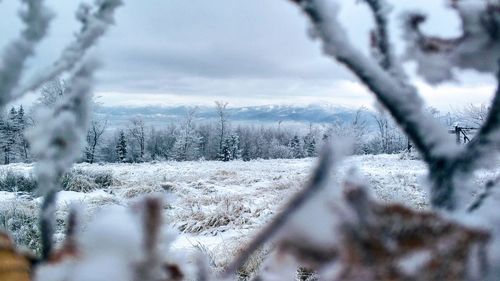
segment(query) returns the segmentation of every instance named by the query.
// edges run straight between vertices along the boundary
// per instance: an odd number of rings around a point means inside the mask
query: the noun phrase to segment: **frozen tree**
[[[215,103],[215,107],[217,115],[218,121],[218,132],[219,144],[219,148],[218,152],[219,156],[222,155],[222,151],[223,145],[224,142],[227,134],[227,128],[228,116],[227,107],[228,103],[226,102],[220,101],[216,101]]]
[[[240,159],[241,157],[240,140],[238,134],[234,133],[230,135],[230,155],[231,160],[233,160]]]
[[[176,141],[174,145],[173,150],[174,159],[179,160],[177,161],[194,160],[199,157],[199,147],[200,139],[194,127],[194,119],[196,115],[198,108],[193,108],[187,110],[185,119],[184,119],[178,134],[177,133]]]
[[[19,152],[23,161],[28,161],[29,156],[28,155],[29,146],[24,134],[25,131],[28,126],[27,122],[27,118],[26,118],[24,109],[22,105],[20,105],[18,110],[16,119],[17,119],[18,132]]]
[[[120,130],[117,143],[115,149],[117,157],[120,162],[124,162],[127,158],[127,143],[125,133],[123,130]]]
[[[137,145],[138,149],[138,155],[137,155],[133,157],[137,160],[142,161],[144,160],[145,153],[146,137],[145,124],[143,119],[138,117],[130,120],[128,128],[128,133],[134,144]]]
[[[313,157],[317,155],[316,141],[314,136],[311,134],[307,134],[304,138],[304,143],[306,156],[309,157]]]
[[[361,154],[365,153],[365,147],[367,135],[368,128],[366,121],[364,117],[367,113],[365,108],[361,107],[354,113],[354,117],[350,120],[345,120],[338,118],[328,126],[324,133],[323,141],[328,140],[340,138],[346,140],[350,141],[352,144],[352,149],[354,154]]]
[[[222,143],[222,146],[219,153],[219,160],[222,161],[226,162],[231,160],[231,139],[227,138],[226,137]]]
[[[406,148],[407,141],[403,134],[402,134],[397,126],[391,119],[388,115],[383,112],[382,113],[374,114],[373,118],[375,121],[377,128],[377,136],[374,140],[379,143],[380,148],[378,151],[381,153],[395,153],[400,152]]]
[[[293,158],[301,158],[303,155],[303,151],[302,144],[300,138],[296,135],[294,135],[289,144],[290,148]]]
[[[1,120],[0,133],[2,140],[1,144],[4,157],[4,164],[9,164],[15,160],[16,148],[17,141],[18,137],[18,131],[19,133],[18,127],[17,112],[13,106],[6,116]]]
[[[91,120],[89,128],[87,132],[86,138],[86,142],[85,153],[86,161],[90,163],[90,164],[94,163],[96,157],[96,153],[98,148],[101,143],[103,135],[107,127],[107,120],[105,121],[95,120]]]
[[[66,86],[64,81],[58,78],[55,78],[43,84],[40,91],[40,95],[37,100],[38,106],[51,107],[55,106],[58,101],[62,99],[63,95],[64,95]]]
[[[289,158],[293,158],[293,153],[290,147],[290,146],[282,144],[275,138],[273,138],[270,143],[269,146],[269,157],[273,159]]]
[[[477,105],[477,106],[473,104],[469,104],[455,114],[459,121],[465,123],[464,125],[467,126],[480,127],[488,117],[488,113],[490,109],[486,104]]]
[[[147,151],[151,157],[152,160],[164,159],[168,159],[170,154],[172,153],[172,149],[176,140],[175,137],[176,131],[177,129],[175,125],[171,124],[166,128],[158,131],[155,127],[151,127],[149,138],[147,139],[146,148]]]

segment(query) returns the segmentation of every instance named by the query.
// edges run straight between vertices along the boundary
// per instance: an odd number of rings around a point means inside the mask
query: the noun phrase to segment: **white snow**
[[[110,171],[114,178],[113,185],[108,188],[87,193],[68,191],[59,192],[58,201],[58,215],[64,215],[70,205],[76,202],[84,207],[87,213],[81,217],[88,221],[99,210],[106,206],[125,206],[133,204],[143,195],[158,194],[169,197],[164,206],[165,223],[184,230],[172,246],[173,250],[206,250],[217,266],[224,266],[258,228],[271,219],[274,213],[296,192],[300,189],[312,169],[315,159],[305,159],[292,159],[219,162],[213,161],[140,163],[132,164],[76,164],[74,168],[91,173]],[[338,167],[337,179],[341,179],[351,167],[356,166],[369,185],[374,196],[383,201],[400,202],[418,209],[427,208],[427,197],[421,183],[426,174],[426,167],[420,160],[402,159],[400,155],[367,155],[347,157]],[[0,175],[7,170],[31,173],[34,165],[13,164],[0,167]],[[480,171],[477,175],[477,186],[496,176],[498,172]],[[16,194],[8,192],[0,192],[0,205],[16,199]],[[19,205],[24,201],[16,201]]]

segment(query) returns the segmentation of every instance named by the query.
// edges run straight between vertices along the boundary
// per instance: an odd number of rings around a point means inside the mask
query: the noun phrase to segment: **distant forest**
[[[239,159],[243,160],[315,157],[323,142],[336,138],[348,139],[352,145],[352,154],[363,154],[397,153],[411,150],[411,144],[389,116],[382,113],[367,113],[366,109],[360,108],[349,121],[341,118],[324,123],[305,123],[301,126],[287,126],[279,122],[272,126],[259,124],[232,124],[230,110],[227,102],[216,101],[213,108],[213,118],[201,121],[197,118],[198,108],[185,108],[185,115],[180,121],[167,123],[162,126],[156,125],[147,125],[142,117],[131,117],[126,124],[118,128],[110,128],[109,123],[101,114],[94,114],[86,138],[86,145],[82,149],[81,161],[90,163],[101,162],[139,162],[172,160],[177,161],[210,160],[230,161]],[[35,161],[29,150],[30,145],[23,132],[28,131],[36,122],[37,116],[43,113],[45,109],[55,106],[66,91],[63,80],[53,80],[43,86],[39,98],[33,107],[27,112],[23,106],[12,107],[0,117],[1,155],[4,164]],[[485,117],[486,107],[471,105],[459,112],[443,114],[433,108],[428,110],[445,125],[451,126],[459,120],[468,124],[480,124]]]

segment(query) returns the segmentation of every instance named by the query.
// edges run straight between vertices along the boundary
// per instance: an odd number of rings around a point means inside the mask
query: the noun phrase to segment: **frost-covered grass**
[[[72,179],[84,187],[69,187],[59,193],[58,204],[58,229],[57,240],[61,240],[65,216],[71,203],[82,204],[87,209],[83,220],[87,220],[100,208],[111,205],[132,205],[142,196],[150,194],[160,194],[165,196],[164,210],[166,223],[171,224],[184,234],[173,244],[176,249],[184,249],[201,250],[208,253],[214,266],[222,268],[258,228],[271,219],[273,214],[299,189],[307,178],[314,163],[314,158],[291,160],[268,160],[219,162],[211,161],[187,162],[169,162],[126,164],[77,164],[73,169]],[[427,208],[426,195],[421,183],[425,175],[425,166],[421,161],[414,159],[407,159],[398,155],[352,156],[344,160],[339,169],[339,179],[350,167],[357,167],[371,185],[373,194],[380,200],[402,202],[415,208]],[[42,199],[13,192],[0,192],[0,225],[12,231],[18,243],[38,250],[36,218],[36,211]],[[28,164],[13,164],[0,167],[0,175],[6,171],[27,175],[32,172],[33,166]],[[478,185],[497,175],[492,172],[480,172],[477,179]],[[260,262],[261,257],[254,257],[254,265],[250,264],[248,272]]]

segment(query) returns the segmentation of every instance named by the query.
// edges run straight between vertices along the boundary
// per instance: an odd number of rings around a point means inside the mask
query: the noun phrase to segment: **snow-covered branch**
[[[13,98],[18,98],[30,91],[34,90],[39,87],[44,83],[56,77],[62,73],[71,70],[74,66],[85,54],[102,36],[110,25],[114,23],[114,11],[122,4],[122,0],[96,0],[94,9],[87,4],[81,4],[76,14],[76,18],[83,24],[74,41],[64,48],[59,58],[53,64],[29,79],[26,83],[15,88],[12,95]]]
[[[497,61],[500,57],[500,2],[496,0],[491,1],[485,0],[470,1],[464,0],[452,0],[451,7],[456,10],[462,22],[462,34],[455,38],[443,38],[424,35],[419,26],[427,19],[424,14],[412,12],[406,14],[403,18],[404,32],[407,45],[406,56],[408,60],[414,60],[417,64],[417,72],[430,83],[438,83],[454,78],[453,69],[470,69],[486,73],[496,73],[498,68]]]
[[[371,10],[376,24],[376,28],[372,31],[372,35],[371,40],[372,48],[376,49],[380,56],[380,62],[381,67],[387,70],[393,66],[394,57],[392,52],[392,48],[389,41],[387,28],[388,24],[387,15],[391,8],[388,3],[384,0],[365,0]]]
[[[26,5],[26,10],[22,10],[19,15],[25,26],[21,33],[19,38],[15,40],[6,47],[0,61],[0,108],[12,100],[13,96],[12,92],[14,88],[18,86],[24,72],[26,60],[33,55],[36,46],[45,36],[52,18],[52,14],[49,9],[45,6],[44,1],[34,0],[25,0],[21,1]]]
[[[402,87],[412,87],[408,82],[407,76],[399,61],[395,56],[393,47],[390,41],[388,27],[388,17],[389,13],[392,9],[392,6],[384,0],[364,0],[367,4],[372,12],[375,24],[375,28],[371,33],[371,48],[374,58],[378,61],[379,65],[401,83]]]
[[[451,140],[444,127],[431,117],[425,110],[423,102],[414,87],[405,85],[374,61],[368,58],[351,44],[337,19],[338,8],[337,3],[326,0],[296,0],[295,3],[299,5],[312,22],[315,30],[315,35],[320,38],[323,44],[323,49],[326,54],[333,57],[352,71],[375,95],[380,103],[384,106],[415,145],[427,163],[434,168],[447,171],[449,170],[440,168],[449,166],[449,160],[456,155],[457,147]],[[430,178],[432,183],[431,201],[435,207],[442,207],[453,210],[455,202],[454,188],[448,184],[443,185],[441,177],[449,175],[440,173],[433,175],[431,170]]]
[[[223,276],[227,278],[232,274],[236,273],[239,268],[243,266],[250,256],[267,242],[272,239],[279,230],[295,216],[297,212],[301,210],[318,192],[327,187],[330,177],[329,175],[336,161],[338,151],[333,151],[333,148],[327,145],[321,154],[318,164],[306,186],[290,200],[280,213],[256,235],[238,255],[226,269]]]
[[[453,154],[452,144],[443,127],[434,120],[425,112],[423,102],[418,95],[415,89],[411,87],[402,87],[394,78],[375,62],[364,55],[350,43],[344,31],[338,22],[336,16],[338,7],[334,5],[328,5],[330,1],[320,0],[296,1],[313,23],[317,36],[322,40],[324,52],[333,57],[350,69],[375,95],[390,113],[415,144],[426,160],[430,162],[439,157],[446,157]]]
[[[55,209],[55,199],[58,188],[58,182],[60,178],[80,155],[81,148],[84,142],[90,113],[91,93],[93,78],[93,72],[96,67],[96,62],[85,62],[74,73],[69,83],[66,95],[54,108],[39,112],[39,123],[26,134],[30,141],[32,151],[37,157],[36,173],[40,191],[45,195],[41,215],[41,230],[44,248],[42,254],[44,258],[48,257],[51,251],[52,227]]]

